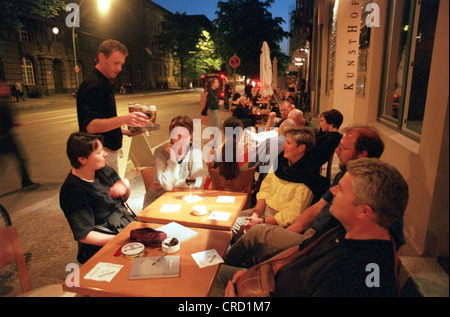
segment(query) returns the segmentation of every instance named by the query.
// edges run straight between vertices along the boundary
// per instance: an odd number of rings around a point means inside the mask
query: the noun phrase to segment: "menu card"
[[[180,243],[189,239],[193,237],[199,233],[175,222],[172,222],[159,228],[157,229],[166,233],[168,238],[173,237],[177,238],[178,239]]]
[[[161,207],[160,212],[179,212],[180,210],[182,205],[180,204],[165,204]]]
[[[190,255],[194,258],[194,259],[200,268],[201,268],[214,265],[225,262],[223,260],[214,248],[210,250],[195,253]]]
[[[100,262],[84,276],[85,279],[89,279],[99,281],[103,281],[110,282],[121,269],[123,265],[114,264],[110,263]]]
[[[216,211],[212,211],[208,218],[208,219],[212,220],[227,221],[231,215],[231,213],[229,212]]]
[[[191,195],[183,197],[184,200],[189,203],[192,203],[204,200],[203,198],[197,195]]]
[[[161,278],[174,277],[178,277],[180,270],[180,256],[167,256],[154,265],[153,264],[161,257],[147,257],[135,258],[132,265],[129,276],[129,279]]]
[[[216,201],[218,203],[234,203],[235,199],[235,196],[219,196]]]

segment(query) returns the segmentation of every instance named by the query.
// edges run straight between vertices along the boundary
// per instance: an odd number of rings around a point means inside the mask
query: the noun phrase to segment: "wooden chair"
[[[254,176],[255,171],[256,167],[242,169],[239,174],[235,179],[231,180],[227,180],[219,174],[219,168],[212,168],[208,167],[208,171],[212,182],[212,186],[214,190],[221,189],[232,191],[237,191],[242,192],[246,187],[247,199],[244,205],[243,210],[251,208],[252,198],[252,191]]]
[[[4,220],[6,226],[11,226],[12,224],[11,220],[7,211],[5,207],[1,204],[0,205],[0,213]]]
[[[5,228],[0,230],[0,269],[6,265],[15,261],[19,276],[23,292],[25,293],[20,296],[29,297],[73,297],[77,294],[69,292],[64,292],[62,288],[62,284],[53,284],[41,287],[42,288],[32,289],[31,281],[17,230],[11,225],[9,225]],[[2,205],[2,216],[7,215],[8,214]]]
[[[147,167],[143,169],[141,169],[141,173],[143,180],[146,192],[148,191],[154,180],[154,178],[156,174],[156,170],[154,166],[150,166],[152,167]]]
[[[234,112],[234,110],[238,107],[236,106],[235,106],[231,104],[230,103],[229,111],[230,109],[229,113],[230,111],[230,116],[233,116]]]
[[[335,153],[333,152],[330,156],[330,157],[327,163],[326,176],[330,182],[332,181],[331,177],[332,167],[334,156]],[[323,165],[321,169],[321,174],[323,174]]]

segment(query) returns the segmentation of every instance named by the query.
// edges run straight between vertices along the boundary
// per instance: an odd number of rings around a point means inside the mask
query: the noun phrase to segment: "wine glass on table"
[[[197,177],[192,176],[190,172],[186,178],[186,184],[189,186],[190,190],[190,196],[189,194],[190,198],[192,196],[191,193],[192,186],[195,184],[196,178]]]

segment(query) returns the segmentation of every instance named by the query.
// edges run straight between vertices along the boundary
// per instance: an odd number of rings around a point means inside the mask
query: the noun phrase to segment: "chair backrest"
[[[18,234],[14,226],[9,226],[5,228],[0,230],[0,269],[7,264],[15,261],[19,275],[22,287],[24,293],[32,290],[31,280],[27,266]]]
[[[141,173],[146,191],[149,189],[154,180],[154,178],[156,174],[156,170],[154,166],[150,166],[152,167],[147,167],[143,169],[141,169]]]
[[[11,226],[12,224],[11,220],[7,211],[5,207],[1,204],[0,205],[0,213],[4,220],[6,226]]]
[[[331,177],[332,167],[334,156],[335,153],[333,152],[330,156],[330,157],[327,163],[326,176],[331,183]],[[322,169],[323,171],[323,166]]]
[[[327,169],[327,173],[326,177],[331,181],[331,174],[333,162],[334,156],[335,153],[333,152],[330,157],[328,162]]]
[[[242,169],[237,177],[231,180],[226,180],[219,172],[219,168],[212,168],[208,167],[208,171],[212,182],[212,186],[214,190],[221,189],[232,191],[236,191],[243,192],[244,188],[247,195],[247,200],[243,208],[247,209],[251,208],[251,196],[253,185],[254,175],[256,167]]]

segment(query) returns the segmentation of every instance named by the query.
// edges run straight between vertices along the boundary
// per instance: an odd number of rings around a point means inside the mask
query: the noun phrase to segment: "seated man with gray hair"
[[[233,266],[246,267],[250,267],[267,259],[291,247],[301,243],[315,231],[319,231],[333,216],[328,209],[333,202],[333,196],[331,191],[327,191],[319,200],[304,210],[292,224],[286,228],[268,225],[255,225],[228,250],[224,258],[225,263]],[[347,171],[347,165],[350,161],[365,157],[372,158],[379,158],[382,154],[384,150],[384,144],[377,131],[373,127],[367,126],[354,127],[347,130],[335,152],[339,161],[339,166],[341,170],[335,177],[331,187],[336,186]],[[390,230],[395,240],[397,248],[404,244],[403,229],[403,220],[401,219],[394,223]]]
[[[273,271],[274,287],[271,295],[283,297],[304,296],[327,297],[332,296],[352,296],[365,297],[372,296],[387,297],[398,295],[396,272],[396,247],[388,229],[396,222],[403,218],[409,197],[408,186],[405,180],[396,168],[375,158],[360,158],[347,163],[347,172],[331,190],[334,200],[329,210],[333,217],[318,231],[312,237],[276,256],[270,260],[283,259],[289,256],[289,261],[271,266]],[[236,286],[238,279],[246,274],[246,270],[223,265],[215,282],[212,296],[229,296],[239,296],[239,290]]]

